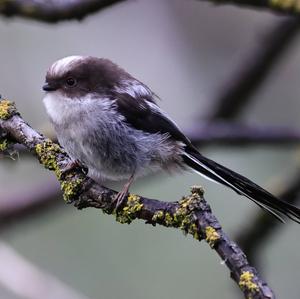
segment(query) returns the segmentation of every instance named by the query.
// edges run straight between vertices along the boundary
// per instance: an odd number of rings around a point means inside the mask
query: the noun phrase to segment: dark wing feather
[[[148,99],[146,95],[138,97],[133,97],[126,93],[120,93],[115,96],[117,103],[117,108],[120,113],[124,116],[129,124],[136,129],[141,130],[145,132],[152,133],[168,133],[175,141],[181,141],[187,145],[191,143],[186,136],[180,131],[176,124],[165,115],[155,103],[152,98]]]

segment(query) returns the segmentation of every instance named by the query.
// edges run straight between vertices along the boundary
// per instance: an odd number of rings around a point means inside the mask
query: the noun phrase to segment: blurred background
[[[70,55],[90,55],[109,58],[151,87],[163,100],[159,103],[186,133],[197,131],[197,125],[203,127],[203,122],[217,118],[218,101],[228,88],[238,83],[242,76],[240,71],[258,63],[256,59],[271,43],[270,34],[276,35],[289,20],[271,12],[228,6],[217,6],[201,1],[164,0],[123,2],[91,15],[81,21],[67,21],[53,25],[19,18],[0,18],[1,53],[0,58],[0,94],[15,102],[24,119],[41,132],[51,134],[51,130],[42,101],[43,93],[41,89],[47,68],[57,59]],[[0,299],[33,298],[104,298],[108,299],[125,298],[173,298],[242,298],[242,293],[231,279],[227,268],[205,242],[198,242],[176,230],[151,226],[137,221],[128,226],[117,223],[114,218],[94,209],[80,211],[63,203],[58,184],[52,173],[43,169],[34,157],[21,153],[15,160],[5,157],[0,161],[0,209],[16,201],[22,202],[35,196],[54,198],[49,206],[23,217],[16,216],[10,223],[0,221],[1,236],[0,249]],[[254,89],[243,108],[225,119],[252,126],[278,126],[296,129],[300,126],[299,109],[300,40],[295,30],[287,42],[285,32],[277,47],[284,47],[269,71]],[[131,191],[151,198],[177,200],[188,193],[190,185],[199,184],[205,188],[207,200],[229,236],[236,240],[244,236],[255,248],[255,242],[246,234],[256,222],[258,234],[263,227],[257,224],[255,215],[260,213],[259,209],[248,200],[225,188],[188,173],[171,176],[161,173],[137,181]],[[297,178],[300,160],[299,146],[296,142],[277,144],[260,143],[251,146],[213,143],[199,145],[205,155],[245,175],[274,193],[279,194]],[[279,298],[300,299],[300,237],[298,225],[288,220],[285,225],[276,225],[276,230],[260,244],[251,258]],[[229,101],[227,109],[236,108]],[[115,188],[120,186],[109,184]]]

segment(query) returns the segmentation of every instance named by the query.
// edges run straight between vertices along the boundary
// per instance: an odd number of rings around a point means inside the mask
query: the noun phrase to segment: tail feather
[[[239,194],[247,197],[259,206],[274,216],[280,221],[284,222],[281,216],[284,215],[296,222],[300,224],[300,209],[292,205],[277,198],[267,191],[245,177],[213,161],[201,155],[196,149],[187,147],[183,156],[184,162],[195,171],[199,173],[207,178],[231,188]]]

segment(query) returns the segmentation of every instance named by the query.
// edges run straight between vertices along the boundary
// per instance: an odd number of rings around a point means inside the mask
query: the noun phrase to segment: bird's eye
[[[75,78],[70,77],[66,79],[66,83],[67,87],[72,87],[76,86],[77,82]]]

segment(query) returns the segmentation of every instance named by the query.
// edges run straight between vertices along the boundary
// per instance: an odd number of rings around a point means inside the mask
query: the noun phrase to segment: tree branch
[[[212,2],[217,5],[226,4],[238,5],[239,6],[260,9],[269,9],[274,12],[281,13],[297,15],[299,15],[300,11],[300,1],[298,0],[201,0],[204,1],[208,2],[206,1]]]
[[[50,23],[54,23],[65,20],[75,19],[80,20],[92,13],[124,0],[67,0],[63,1],[59,0],[50,0],[46,1],[36,0],[0,0],[0,14],[1,14],[7,17],[20,16],[26,18]],[[300,0],[260,0],[256,1],[252,0],[203,0],[212,2],[217,5],[224,4],[229,4],[238,5],[256,8],[268,8],[275,12],[295,15],[299,15],[300,11]]]
[[[80,168],[73,169],[66,173],[62,170],[72,161],[67,154],[56,144],[45,138],[30,127],[19,115],[14,105],[6,100],[0,100],[0,127],[2,131],[7,133],[7,137],[12,141],[25,145],[28,150],[32,152],[47,169],[54,171],[61,185],[66,201],[74,204],[79,209],[90,207],[101,209],[108,214],[115,214],[118,222],[129,223],[136,219],[141,219],[153,225],[159,224],[168,227],[180,228],[184,233],[190,234],[199,241],[203,239],[215,250],[230,270],[232,278],[239,286],[246,298],[260,299],[265,298],[276,298],[267,284],[260,277],[256,269],[249,264],[245,255],[241,250],[223,231],[220,224],[212,212],[210,207],[203,197],[203,190],[199,187],[193,187],[190,195],[183,197],[179,202],[165,202],[147,198],[132,194],[128,195],[126,201],[119,210],[115,211],[116,206],[115,197],[117,192],[99,185],[85,175]]]
[[[212,114],[211,119],[234,119],[250,101],[254,92],[262,85],[275,64],[296,36],[300,27],[299,26],[300,22],[299,18],[289,17],[276,22],[275,23],[269,33],[263,34],[261,40],[257,42],[254,50],[252,49],[243,62],[225,84],[219,95],[215,101],[217,103]],[[300,6],[300,0],[299,1],[299,8]]]
[[[20,16],[25,18],[37,20],[50,23],[54,23],[65,20],[69,20],[74,19],[81,20],[85,17],[91,14],[114,4],[125,0],[63,0],[65,1],[57,0],[50,0],[46,1],[36,0],[0,0],[0,14],[1,14],[7,17]]]
[[[238,123],[225,122],[219,121],[220,122],[200,122],[195,124],[185,131],[186,135],[191,139],[194,144],[205,145],[219,144],[231,146],[251,145],[256,146],[261,144],[266,145],[277,145],[281,146],[284,144],[299,144],[300,140],[300,131],[296,129],[290,128],[269,126],[254,126]]]
[[[48,212],[50,207],[51,208],[57,207],[62,203],[57,200],[60,196],[59,184],[54,181],[50,180],[45,183],[33,187],[29,190],[24,191],[16,193],[16,192],[9,194],[1,194],[0,209],[0,230],[10,227],[17,221],[33,217],[36,215],[40,215],[41,210]]]

